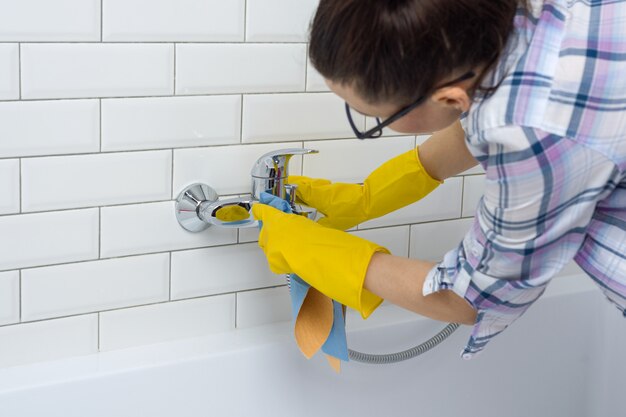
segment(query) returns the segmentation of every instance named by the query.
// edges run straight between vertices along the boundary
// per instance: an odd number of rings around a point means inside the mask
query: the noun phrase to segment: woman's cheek
[[[420,120],[416,120],[413,118],[406,117],[402,118],[395,122],[390,124],[388,127],[392,130],[399,133],[416,134],[427,133],[427,126],[423,126]]]

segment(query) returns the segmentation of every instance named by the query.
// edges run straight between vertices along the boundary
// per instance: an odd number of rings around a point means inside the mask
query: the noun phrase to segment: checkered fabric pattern
[[[498,65],[486,78],[486,83],[497,87],[495,93],[478,98],[464,119],[468,147],[486,171],[485,193],[478,206],[473,225],[459,246],[448,252],[441,263],[430,271],[423,288],[424,295],[447,288],[463,297],[478,310],[478,317],[462,356],[469,359],[525,312],[542,294],[552,278],[572,259],[582,267],[623,313],[626,303],[626,0],[548,0],[534,1],[531,13],[520,9],[516,18],[515,33]]]

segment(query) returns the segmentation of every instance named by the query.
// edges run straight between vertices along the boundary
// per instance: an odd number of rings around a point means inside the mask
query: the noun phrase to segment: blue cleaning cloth
[[[345,330],[345,319],[342,306],[339,302],[333,300],[333,311],[334,315],[332,328],[326,341],[321,348],[324,353],[344,361],[349,361],[346,335]],[[309,289],[311,286],[295,274],[291,273],[289,279],[289,286],[294,324]],[[292,209],[287,201],[266,192],[262,192],[260,196],[260,202],[271,206],[286,213],[292,213]],[[261,221],[259,227],[263,226]]]
[[[344,361],[349,361],[346,335],[345,330],[345,318],[343,313],[343,309],[341,304],[333,299],[333,324],[329,336],[321,348],[324,353],[335,357]],[[310,285],[308,284],[295,274],[290,274],[290,291],[292,306],[292,311],[294,324],[309,289]]]

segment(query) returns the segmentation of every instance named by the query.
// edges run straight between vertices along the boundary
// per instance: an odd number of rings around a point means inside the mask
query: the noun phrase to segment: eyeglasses
[[[404,116],[423,103],[429,95],[425,94],[410,104],[404,107],[383,121],[380,118],[376,117],[377,125],[369,130],[362,132],[358,129],[353,120],[349,104],[346,101],[345,107],[348,120],[357,138],[362,140],[372,138],[377,138],[381,136],[384,128],[388,126]],[[462,76],[449,82],[443,84],[435,88],[434,91],[471,78],[475,76],[474,72],[470,71]]]

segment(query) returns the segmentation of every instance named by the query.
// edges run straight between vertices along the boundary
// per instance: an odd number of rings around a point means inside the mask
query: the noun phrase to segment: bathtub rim
[[[23,390],[93,378],[101,378],[111,374],[134,371],[144,368],[170,366],[180,363],[201,360],[210,357],[225,355],[275,344],[290,344],[297,350],[292,334],[292,323],[286,321],[266,325],[234,330],[197,337],[181,339],[108,351],[104,351],[92,354],[13,366],[0,369],[0,396]],[[356,312],[348,311],[348,338],[352,333],[372,331],[379,327],[400,325],[414,321],[432,321],[392,305],[384,305],[366,321],[361,320]],[[541,298],[561,297],[586,292],[598,291],[590,278],[579,272],[556,277]]]

